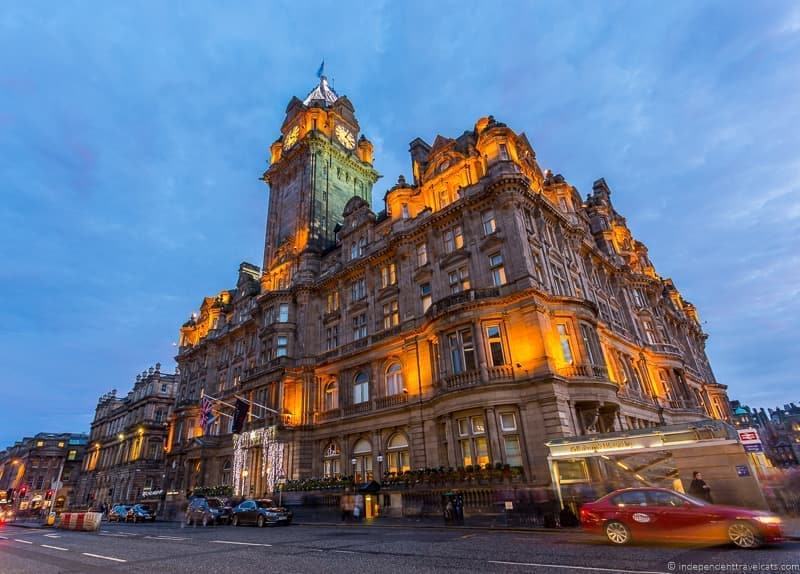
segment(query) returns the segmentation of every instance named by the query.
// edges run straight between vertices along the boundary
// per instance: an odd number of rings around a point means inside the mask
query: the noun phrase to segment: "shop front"
[[[687,491],[694,471],[700,471],[711,488],[713,502],[757,508],[767,508],[752,461],[733,428],[721,421],[702,420],[694,422],[617,432],[556,439],[546,443],[549,449],[548,461],[553,485],[561,505],[577,513],[577,508],[584,502],[595,499],[619,488],[642,486],[664,487],[682,492]]]

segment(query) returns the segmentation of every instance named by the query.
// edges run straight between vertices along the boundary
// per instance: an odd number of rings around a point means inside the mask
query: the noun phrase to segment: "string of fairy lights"
[[[234,447],[233,472],[234,491],[236,495],[249,494],[250,479],[249,472],[244,472],[248,469],[252,448],[261,446],[261,476],[265,479],[267,492],[273,491],[283,470],[286,444],[277,440],[277,430],[275,426],[265,427],[233,436]]]

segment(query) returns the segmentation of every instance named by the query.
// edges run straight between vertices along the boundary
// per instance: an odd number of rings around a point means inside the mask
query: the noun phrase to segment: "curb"
[[[359,528],[401,528],[405,529],[412,528],[418,528],[442,530],[452,530],[504,532],[523,533],[542,533],[553,534],[570,532],[571,533],[582,533],[581,529],[545,528],[526,528],[504,527],[482,526],[451,526],[420,524],[389,524],[367,523],[362,524],[327,522],[305,522],[293,521],[293,525],[312,527],[336,527]]]
[[[7,522],[6,525],[9,526],[13,526],[21,528],[35,529],[48,528],[53,528],[43,523],[39,524],[40,523],[25,523]]]

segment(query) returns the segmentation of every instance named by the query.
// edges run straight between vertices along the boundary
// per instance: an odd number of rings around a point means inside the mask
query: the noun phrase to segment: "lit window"
[[[475,416],[471,418],[471,426],[473,434],[485,434],[485,422],[483,416]]]
[[[494,210],[490,209],[482,212],[482,219],[483,229],[484,235],[489,235],[494,234],[497,229]]]
[[[491,363],[493,367],[501,366],[506,364],[506,360],[503,345],[500,326],[498,325],[493,325],[486,327],[486,334],[489,347]]]
[[[410,461],[408,440],[403,434],[395,434],[389,441],[387,445],[387,454],[388,472],[393,473],[401,473],[410,470]]]
[[[398,301],[395,300],[383,305],[383,328],[388,329],[399,324],[399,314]]]
[[[401,394],[403,391],[403,385],[402,368],[399,363],[392,363],[386,371],[386,392],[387,396],[392,396]]]
[[[463,233],[461,225],[457,225],[444,232],[444,249],[445,253],[450,253],[463,247]]]
[[[420,284],[420,295],[422,306],[422,312],[425,313],[431,305],[432,301],[431,284],[426,282],[427,283]]]
[[[66,445],[65,444],[63,441],[61,441],[59,442],[58,443],[58,448],[62,448]]]
[[[388,264],[381,267],[381,287],[384,288],[388,286],[396,284],[397,280],[396,268],[396,264],[393,262]]]
[[[564,361],[568,364],[573,364],[574,360],[571,346],[571,342],[568,329],[566,324],[558,324],[557,327]]]
[[[68,451],[67,460],[72,461],[76,460],[77,454],[77,450],[70,450]]]
[[[506,276],[504,268],[503,259],[501,253],[495,253],[489,256],[490,268],[493,286],[501,286],[506,284]]]
[[[468,267],[466,266],[462,266],[448,273],[448,280],[450,288],[450,292],[454,294],[464,291],[469,290],[471,286],[470,283]]]
[[[360,372],[356,377],[354,381],[353,392],[353,403],[358,404],[366,402],[369,400],[369,379],[366,373]]]
[[[339,292],[335,290],[327,294],[326,307],[326,312],[330,313],[339,310]]]

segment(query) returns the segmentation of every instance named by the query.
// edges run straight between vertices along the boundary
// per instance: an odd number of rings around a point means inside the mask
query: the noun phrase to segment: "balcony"
[[[407,404],[408,402],[408,395],[405,393],[395,395],[376,398],[376,408],[381,409],[394,407]]]
[[[657,400],[637,389],[633,388],[629,385],[620,387],[618,391],[618,397],[627,401],[650,407],[655,406],[659,406]]]
[[[371,404],[369,400],[364,402],[345,406],[344,409],[344,415],[346,416],[356,414],[369,412],[371,409]]]
[[[568,378],[590,378],[608,380],[608,373],[606,367],[604,366],[585,364],[577,364],[573,365],[568,365],[558,369],[558,374],[563,377]]]
[[[445,388],[449,390],[475,386],[479,385],[481,382],[480,372],[477,370],[473,370],[455,374],[445,377],[443,380]]]
[[[326,422],[337,419],[341,418],[341,409],[337,408],[322,412],[318,414],[318,422]]]
[[[682,356],[681,350],[676,346],[671,344],[659,343],[653,344],[647,344],[648,348],[657,353],[678,356]]]
[[[669,399],[669,408],[674,410],[678,410],[694,412],[702,414],[704,411],[702,407],[698,405],[693,401],[681,399]]]
[[[500,296],[500,287],[492,287],[488,288],[467,290],[447,296],[434,302],[426,314],[431,315],[437,315],[454,306],[489,298],[495,298]]]
[[[505,381],[514,379],[514,369],[509,365],[504,366],[492,367],[488,368],[488,377],[489,381]]]

